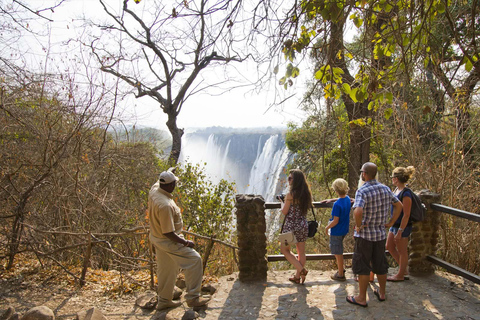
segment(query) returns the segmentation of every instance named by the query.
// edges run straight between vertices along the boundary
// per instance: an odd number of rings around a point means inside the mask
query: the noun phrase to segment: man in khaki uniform
[[[181,305],[181,301],[173,301],[173,293],[176,280],[179,269],[183,269],[185,275],[186,289],[186,294],[185,299],[189,307],[197,307],[205,305],[209,300],[200,296],[203,273],[202,260],[198,252],[193,249],[195,245],[194,242],[184,239],[182,232],[183,224],[181,213],[179,208],[173,199],[172,193],[176,186],[178,179],[170,169],[161,173],[158,180],[152,187],[149,193],[148,200],[148,207],[150,223],[150,233],[149,238],[155,249],[156,257],[158,286],[157,290],[158,296],[158,303],[156,309],[161,310],[174,307]]]

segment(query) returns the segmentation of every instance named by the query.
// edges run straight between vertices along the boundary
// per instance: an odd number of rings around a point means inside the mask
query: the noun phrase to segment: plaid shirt
[[[365,227],[358,233],[355,229],[354,237],[360,237],[369,241],[378,241],[386,239],[386,230],[385,225],[390,216],[391,204],[399,201],[397,198],[388,187],[374,180],[371,180],[366,182],[356,191],[355,201],[353,208],[359,207],[363,208],[362,223]]]

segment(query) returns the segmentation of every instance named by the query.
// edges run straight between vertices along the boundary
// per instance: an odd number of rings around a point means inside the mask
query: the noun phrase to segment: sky
[[[187,129],[191,128],[216,126],[229,127],[285,127],[289,122],[300,123],[306,116],[298,107],[305,89],[305,82],[308,77],[308,72],[302,69],[301,76],[294,81],[294,86],[285,91],[282,86],[278,85],[278,79],[274,79],[262,88],[239,88],[220,95],[208,91],[191,97],[186,101],[177,121],[178,127]],[[98,4],[97,0],[87,0],[79,1],[73,0],[65,3],[53,13],[44,13],[55,21],[50,25],[51,31],[50,38],[41,40],[58,46],[70,37],[74,37],[83,32],[81,28],[75,30],[73,21],[82,15],[89,16],[102,14],[103,10]],[[125,123],[153,127],[158,129],[165,130],[167,117],[153,99],[146,97],[138,99],[131,96],[124,100],[117,113]],[[235,67],[244,76],[255,74],[255,65],[244,63]],[[29,0],[25,3],[32,3],[38,6],[51,4],[52,1]],[[286,96],[291,97],[281,105],[274,105],[275,101],[282,101]],[[205,77],[215,76],[215,70],[206,72]],[[41,64],[42,58],[40,53],[37,58]],[[120,4],[122,0],[117,0]],[[31,44],[33,48],[36,44]]]
[[[273,98],[269,98],[267,94],[257,94],[238,89],[238,90],[219,96],[212,96],[205,94],[188,100],[178,118],[178,125],[185,128],[194,127],[209,127],[213,126],[230,127],[282,127],[286,126],[288,122],[300,122],[303,118],[303,112],[297,109],[298,102],[290,104],[286,106],[276,106],[270,107]],[[164,125],[167,119],[166,115],[163,113],[153,100],[142,99],[135,101],[135,116],[141,124],[157,127]]]

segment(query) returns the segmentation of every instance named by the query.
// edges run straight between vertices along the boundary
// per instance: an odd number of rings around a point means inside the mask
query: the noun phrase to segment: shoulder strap
[[[404,189],[402,189],[402,190],[397,196],[397,197],[401,202],[403,199],[403,195],[407,188],[408,187],[404,187]]]
[[[314,220],[317,221],[316,218],[313,208],[313,206],[311,207],[313,218],[314,216]]]
[[[290,211],[288,211],[284,218],[280,232],[283,233],[283,229],[285,222],[286,218],[288,215]],[[284,214],[282,212],[282,208],[281,210],[281,214]]]

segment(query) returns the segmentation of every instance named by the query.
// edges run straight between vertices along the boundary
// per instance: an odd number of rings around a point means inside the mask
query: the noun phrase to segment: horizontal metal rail
[[[427,260],[434,264],[439,266],[445,269],[451,273],[456,274],[471,281],[475,283],[480,284],[480,277],[457,266],[440,259],[438,257],[430,255],[427,255]]]
[[[462,210],[435,203],[431,203],[431,208],[436,211],[442,212],[456,216],[473,221],[478,222],[480,222],[480,215]]]
[[[306,254],[307,261],[308,260],[312,261],[329,260],[335,260],[335,255],[331,254]],[[267,257],[267,261],[270,262],[286,261],[286,259],[284,255],[268,255]],[[353,253],[344,253],[343,255],[344,259],[352,259],[353,257]],[[390,256],[390,253],[387,251],[385,252],[387,256]]]
[[[327,203],[313,202],[312,204],[314,208],[332,208],[333,206],[333,202],[331,203]],[[279,202],[266,202],[265,205],[265,209],[277,209],[281,208],[281,203]]]
[[[480,284],[480,276],[476,275],[457,266],[447,262],[435,256],[427,255],[426,260],[445,269],[449,272],[458,275],[475,283]],[[449,214],[472,221],[480,222],[480,214],[473,213],[436,203],[432,203],[431,208],[436,211]],[[329,254],[306,254],[307,260],[313,261],[328,260],[335,260],[335,255]],[[269,262],[286,261],[284,255],[267,255],[267,261]],[[280,202],[275,202],[273,203],[265,203],[265,209],[276,209],[280,208]],[[333,206],[333,202],[328,204],[315,202],[313,204],[314,208],[329,208]],[[353,253],[343,253],[344,259],[353,259]],[[385,254],[390,255],[390,254],[387,250]]]

